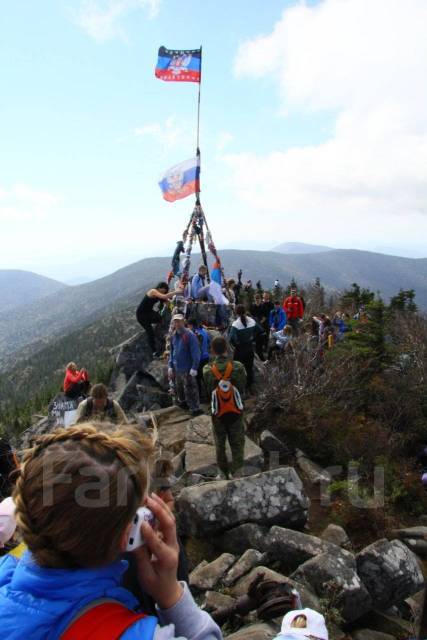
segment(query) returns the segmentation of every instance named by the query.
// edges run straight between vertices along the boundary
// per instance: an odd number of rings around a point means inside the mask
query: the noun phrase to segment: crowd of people
[[[148,432],[132,426],[118,402],[110,398],[105,384],[91,385],[88,372],[71,361],[67,366],[63,386],[65,396],[79,401],[74,425],[37,438],[19,461],[9,444],[0,441],[0,605],[4,639],[16,640],[25,637],[73,640],[87,638],[215,640],[223,637],[220,629],[209,614],[197,607],[188,586],[188,571],[184,548],[177,534],[172,488],[174,481],[169,462],[155,459],[155,444]],[[350,317],[338,311],[332,319],[324,314],[307,317],[305,301],[294,286],[283,299],[278,279],[270,291],[262,291],[258,281],[255,292],[250,281],[242,285],[241,276],[213,288],[202,265],[187,286],[171,290],[165,281],[148,291],[137,308],[137,319],[145,331],[154,358],[165,354],[171,391],[177,404],[195,416],[201,413],[201,400],[209,400],[216,451],[219,480],[239,477],[244,464],[246,396],[254,390],[254,359],[265,362],[292,356],[295,341],[307,339],[318,358],[351,330]],[[311,609],[303,609],[298,596],[298,608],[286,614],[277,640],[293,640],[303,637],[315,640],[329,640],[324,617]],[[215,304],[215,326],[206,326],[194,312],[194,304]],[[139,517],[142,504],[150,510],[156,522],[154,527]],[[144,541],[132,552],[128,548],[135,536],[135,522]],[[165,324],[163,345],[154,328]],[[227,441],[231,451],[231,460],[226,455]],[[359,320],[363,321],[364,309],[359,310]]]

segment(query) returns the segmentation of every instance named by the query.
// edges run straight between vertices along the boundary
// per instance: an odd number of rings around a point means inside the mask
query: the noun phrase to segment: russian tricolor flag
[[[159,48],[157,65],[155,71],[156,77],[165,81],[192,82],[200,83],[201,79],[201,49],[193,50],[171,50],[162,46]]]
[[[167,170],[158,182],[163,194],[163,198],[169,202],[173,202],[186,197],[194,193],[200,192],[200,155],[176,165]]]

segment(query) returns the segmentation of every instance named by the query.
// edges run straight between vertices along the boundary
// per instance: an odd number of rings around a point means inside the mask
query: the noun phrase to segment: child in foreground
[[[25,453],[13,496],[18,527],[29,550],[19,560],[9,555],[0,558],[0,604],[3,640],[42,639],[82,640],[86,638],[110,640],[169,640],[176,638],[191,640],[221,640],[222,633],[210,616],[196,605],[186,584],[176,579],[179,552],[175,519],[169,507],[155,494],[148,496],[149,460],[153,452],[153,443],[138,430],[127,426],[112,433],[99,432],[99,428],[87,423],[77,427],[59,430],[37,439],[33,448]],[[126,548],[133,519],[137,510],[143,504],[150,508],[159,523],[156,531],[144,522],[142,529],[145,545],[135,550],[140,586],[157,602],[157,616],[144,616],[135,597],[120,584],[129,563],[119,558]]]

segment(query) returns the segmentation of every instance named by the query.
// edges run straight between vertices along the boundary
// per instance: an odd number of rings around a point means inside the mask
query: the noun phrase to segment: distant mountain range
[[[63,286],[47,297],[31,302],[24,307],[12,308],[0,313],[0,371],[6,371],[20,361],[29,357],[74,331],[102,319],[108,320],[111,314],[121,313],[125,309],[134,309],[146,289],[164,278],[170,267],[170,257],[144,259],[96,281],[72,287]],[[290,253],[228,250],[221,253],[226,275],[234,276],[241,267],[244,280],[251,279],[254,283],[260,280],[265,288],[271,288],[276,278],[285,286],[293,278],[303,285],[319,277],[326,288],[337,291],[347,288],[354,282],[380,293],[386,300],[400,289],[415,288],[417,296],[417,302],[421,308],[427,309],[427,259],[412,259],[354,250],[327,250],[308,253]],[[201,256],[193,255],[193,270],[197,269]]]
[[[286,242],[288,243],[283,243],[273,248],[272,251],[281,253],[286,254],[302,254],[317,253],[334,250],[333,248],[325,246],[319,245],[315,245],[297,242]]]
[[[0,313],[4,312],[21,305],[25,305],[37,300],[41,299],[65,288],[66,285],[58,281],[30,272],[22,270],[0,270]]]

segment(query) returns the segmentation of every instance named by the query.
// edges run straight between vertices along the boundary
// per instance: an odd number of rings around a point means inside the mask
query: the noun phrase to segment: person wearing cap
[[[300,322],[302,320],[304,313],[304,306],[301,298],[297,294],[297,290],[294,288],[292,288],[288,297],[284,300],[283,307],[287,317],[288,324],[290,324],[293,330],[294,335],[298,334]]]
[[[201,415],[200,402],[197,381],[198,370],[201,356],[201,352],[197,336],[191,331],[185,327],[185,319],[183,314],[175,314],[172,318],[173,330],[170,342],[170,352],[168,366],[168,371],[169,379],[174,381],[177,397],[178,405],[183,407],[188,406],[194,416]]]
[[[312,640],[329,640],[328,632],[323,615],[309,608],[304,609],[289,611],[283,618],[280,634],[273,640],[300,640],[304,638]]]

